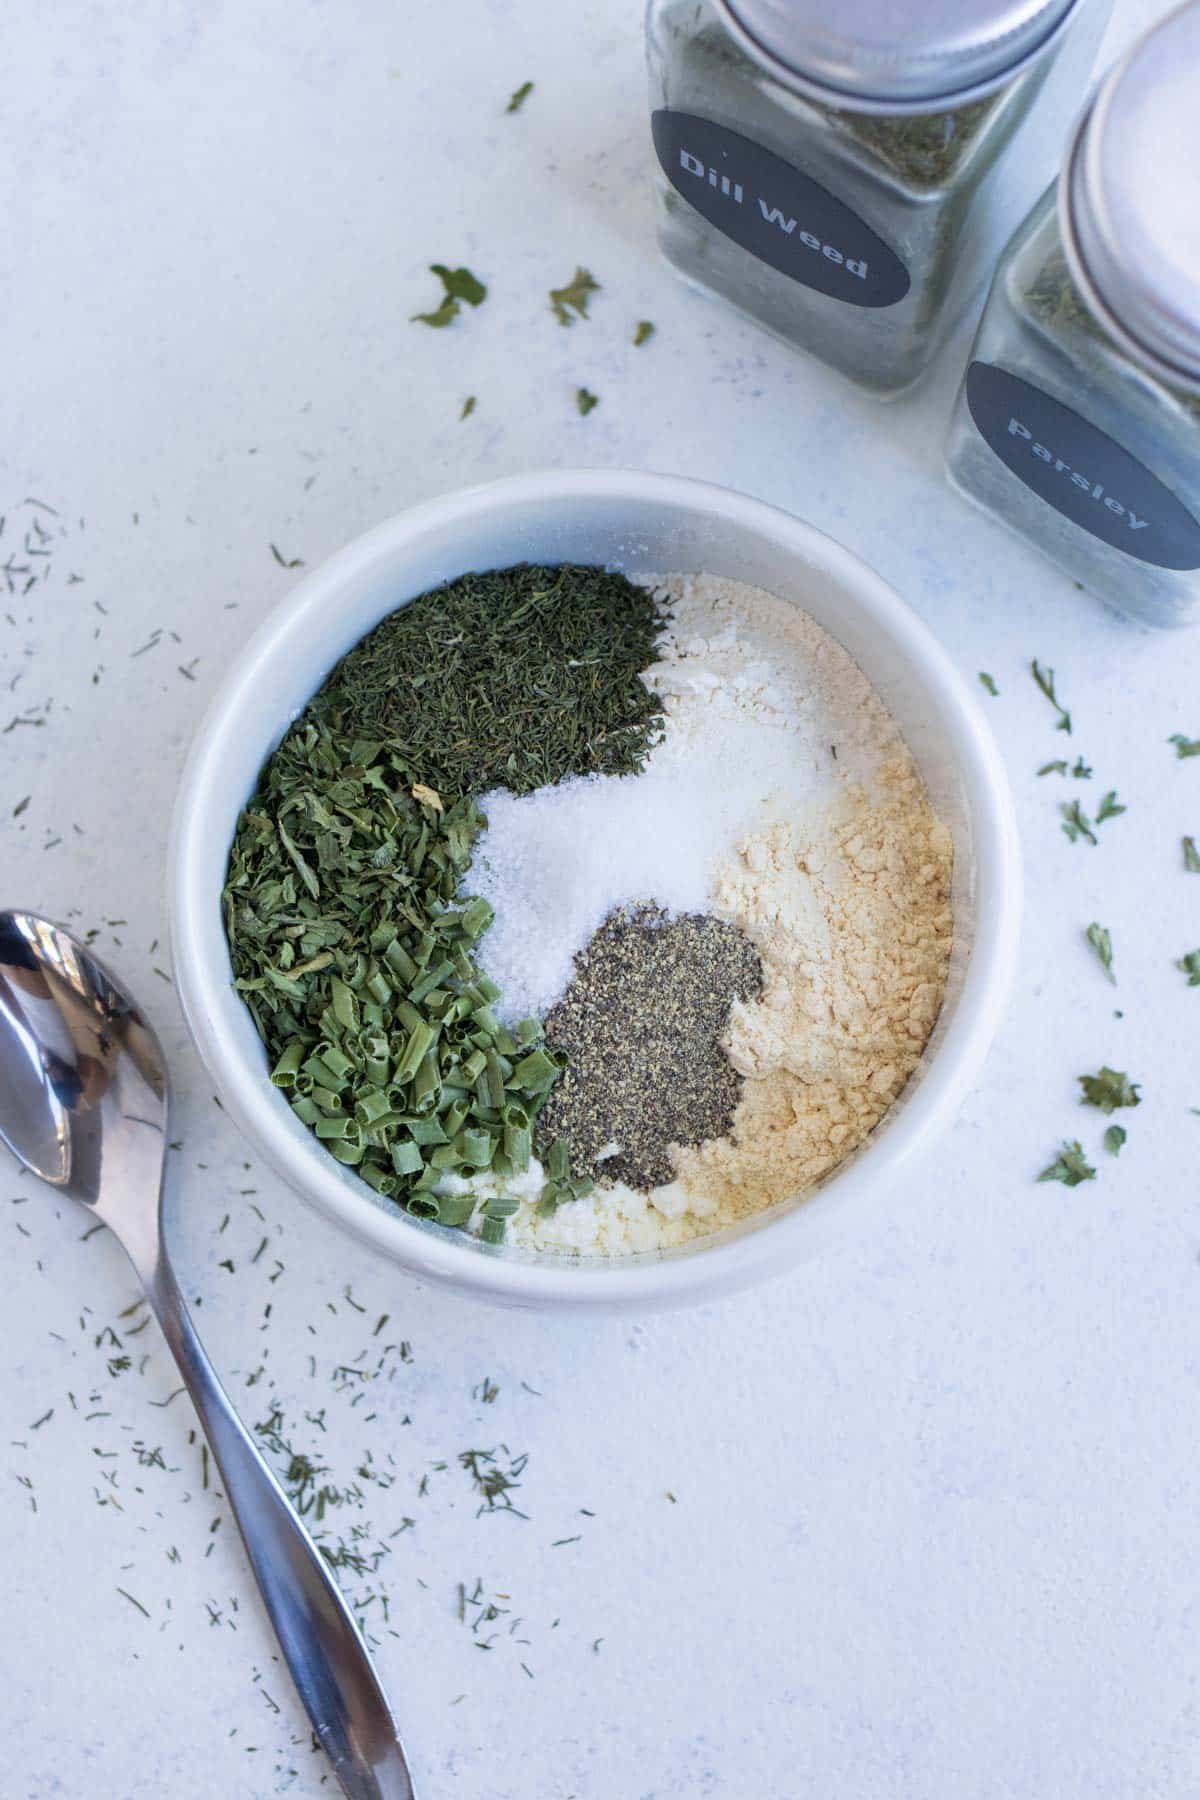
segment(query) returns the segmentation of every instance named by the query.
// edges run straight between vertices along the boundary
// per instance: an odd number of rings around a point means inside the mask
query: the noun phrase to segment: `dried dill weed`
[[[567,1057],[567,1066],[540,1119],[544,1135],[566,1140],[573,1170],[645,1191],[672,1180],[671,1145],[694,1146],[725,1135],[735,1115],[742,1079],[721,1046],[733,1002],[755,998],[763,983],[758,954],[738,926],[707,915],[670,917],[660,910],[645,907],[611,913],[577,959],[570,988],[545,1019],[546,1042]]]
[[[462,575],[391,613],[340,661],[308,709],[358,739],[383,739],[419,780],[444,795],[478,794],[494,787],[522,794],[582,773],[630,774],[640,769],[662,721],[657,697],[642,679],[666,620],[657,596],[618,573],[591,565],[525,565]]]

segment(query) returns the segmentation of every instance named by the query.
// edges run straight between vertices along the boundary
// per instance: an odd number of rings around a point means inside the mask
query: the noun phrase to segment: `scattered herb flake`
[[[442,328],[450,324],[460,311],[462,301],[476,308],[487,296],[488,289],[466,266],[453,269],[441,264],[433,264],[428,267],[441,280],[444,291],[439,307],[430,312],[413,315],[410,322],[422,322],[434,328]]]
[[[20,817],[26,810],[30,804],[31,796],[26,794],[16,805],[13,809],[12,816],[14,818]]]
[[[532,80],[525,80],[511,95],[505,109],[506,113],[513,114],[520,110],[533,90],[534,84]]]
[[[1082,810],[1078,801],[1074,800],[1068,803],[1062,803],[1059,809],[1063,819],[1062,829],[1072,843],[1084,838],[1094,846],[1098,844],[1091,822]]]
[[[1120,1108],[1135,1107],[1141,1103],[1139,1088],[1140,1084],[1130,1081],[1127,1074],[1102,1065],[1097,1074],[1078,1077],[1083,1090],[1082,1104],[1095,1106],[1108,1115]]]
[[[304,566],[303,558],[286,559],[277,546],[272,542],[269,547],[274,558],[278,565],[286,570]]]
[[[1127,810],[1125,805],[1118,803],[1116,790],[1110,790],[1103,796],[1096,814],[1096,823],[1099,824],[1110,818],[1118,816]]]
[[[1117,985],[1115,974],[1113,970],[1113,951],[1111,934],[1107,928],[1095,922],[1087,926],[1086,939],[1093,949],[1111,983]]]
[[[1058,713],[1056,728],[1070,734],[1072,729],[1070,713],[1059,702],[1055,688],[1055,672],[1051,667],[1042,668],[1036,657],[1031,663],[1031,672],[1038,687]]]
[[[477,403],[477,397],[473,394],[466,397],[462,405],[459,416],[460,422],[466,419],[475,411]]]
[[[1200,986],[1200,949],[1194,949],[1183,956],[1178,962],[1176,966],[1188,976],[1188,986]]]
[[[1183,863],[1186,871],[1200,873],[1200,852],[1198,852],[1195,840],[1192,836],[1183,836],[1182,841]]]
[[[599,402],[599,397],[591,392],[585,387],[580,386],[576,392],[576,405],[581,415],[586,416]]]
[[[552,311],[561,326],[571,326],[577,318],[587,318],[590,295],[600,290],[600,286],[588,270],[577,266],[573,279],[559,289],[549,290],[549,298]]]
[[[1167,741],[1175,746],[1178,759],[1200,756],[1200,738],[1190,739],[1180,733],[1174,733]]]
[[[1052,773],[1065,776],[1068,769],[1068,763],[1064,758],[1046,763],[1037,770],[1037,776],[1041,777]]]
[[[989,673],[980,670],[978,675],[978,679],[987,692],[994,697],[999,697],[999,690],[993,676]]]
[[[1086,763],[1081,754],[1071,769],[1071,775],[1076,779],[1091,779],[1093,772],[1092,767]]]
[[[653,322],[643,319],[638,322],[632,339],[634,347],[641,347],[655,334],[656,328]]]
[[[1041,1172],[1037,1178],[1038,1182],[1058,1181],[1071,1188],[1095,1177],[1096,1171],[1087,1161],[1080,1144],[1077,1140],[1064,1142],[1057,1158]]]
[[[1105,1149],[1113,1156],[1118,1156],[1127,1139],[1127,1133],[1124,1127],[1118,1124],[1113,1124],[1106,1129],[1103,1140]]]

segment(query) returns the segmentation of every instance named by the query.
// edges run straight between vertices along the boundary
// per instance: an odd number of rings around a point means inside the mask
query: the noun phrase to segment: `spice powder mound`
[[[643,907],[612,912],[577,958],[571,986],[545,1019],[547,1042],[571,1058],[541,1117],[542,1134],[567,1140],[573,1170],[646,1191],[673,1179],[670,1146],[693,1146],[724,1137],[734,1119],[743,1078],[722,1047],[733,1004],[753,1000],[763,989],[759,955],[738,925],[705,915],[669,916],[659,909]]]
[[[723,1224],[803,1191],[839,1164],[880,1122],[914,1070],[941,1008],[952,944],[950,832],[934,816],[912,760],[899,756],[879,768],[874,795],[852,786],[838,803],[813,817],[780,822],[746,837],[717,874],[715,906],[744,930],[762,957],[764,985],[758,1001],[733,1007],[726,1045],[732,1064],[746,1077],[731,1133],[725,1138],[675,1153],[676,1174],[693,1204],[702,1201]]]

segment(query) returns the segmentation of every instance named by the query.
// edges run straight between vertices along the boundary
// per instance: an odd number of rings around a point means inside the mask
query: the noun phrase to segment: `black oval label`
[[[907,294],[911,282],[904,264],[872,229],[831,193],[779,157],[738,133],[694,115],[663,109],[652,113],[652,132],[656,154],[669,182],[703,217],[734,242],[786,276],[831,297],[860,307],[878,308],[894,305]]]
[[[992,364],[974,360],[967,371],[966,394],[971,417],[988,445],[1020,480],[1049,505],[1093,535],[1145,563],[1177,571],[1200,568],[1200,524],[1164,483],[1112,438],[1039,388]]]

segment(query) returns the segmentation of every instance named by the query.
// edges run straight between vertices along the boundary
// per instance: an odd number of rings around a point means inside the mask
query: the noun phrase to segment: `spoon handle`
[[[389,1707],[354,1620],[322,1556],[291,1507],[220,1384],[197,1335],[168,1261],[160,1251],[145,1287],[220,1468],[226,1494],[297,1691],[345,1793],[353,1800],[415,1800],[413,1785]]]

